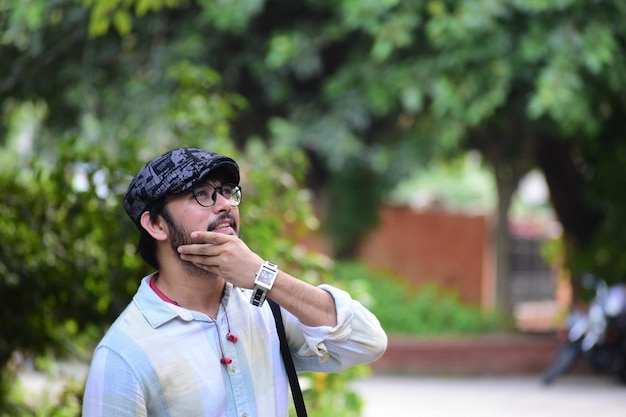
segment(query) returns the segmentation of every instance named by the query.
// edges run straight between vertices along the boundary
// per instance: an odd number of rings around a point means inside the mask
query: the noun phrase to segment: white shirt
[[[97,347],[92,360],[83,401],[83,417],[170,416],[286,417],[288,413],[288,382],[279,348],[279,341],[271,309],[266,302],[261,309],[249,303],[251,292],[227,284],[223,301],[215,321],[203,313],[186,309],[164,301],[149,287],[149,276],[144,278],[134,299],[114,323]],[[297,318],[283,309],[282,313],[288,341],[296,369],[300,371],[336,372],[347,367],[376,360],[386,350],[387,338],[376,317],[344,291],[328,285],[322,285],[334,298],[337,310],[337,327],[308,327],[299,322]],[[229,331],[238,337],[235,343],[226,338]],[[220,362],[222,355],[233,360],[227,365]]]

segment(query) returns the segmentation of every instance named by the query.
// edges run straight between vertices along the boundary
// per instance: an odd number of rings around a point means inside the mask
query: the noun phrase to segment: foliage
[[[140,262],[133,259],[132,246],[127,245],[129,225],[109,198],[98,194],[97,178],[112,167],[106,163],[91,171],[88,161],[75,155],[81,151],[70,143],[59,144],[58,162],[52,165],[40,159],[22,160],[13,153],[13,161],[20,164],[11,164],[5,149],[0,179],[5,194],[0,205],[1,218],[0,283],[0,319],[4,331],[0,350],[0,365],[5,369],[13,352],[17,351],[37,355],[43,355],[52,352],[67,354],[65,341],[75,339],[83,332],[94,331],[93,326],[112,320],[116,311],[129,301],[128,293],[129,277],[138,273]],[[77,189],[74,180],[80,177],[88,181],[88,189]]]
[[[87,327],[94,325],[100,328],[110,322],[134,293],[139,277],[147,272],[134,251],[135,232],[120,208],[121,194],[109,195],[105,200],[96,193],[104,185],[93,179],[105,168],[101,166],[90,175],[90,184],[85,191],[72,188],[72,175],[78,174],[69,168],[86,163],[87,155],[68,154],[78,148],[74,143],[68,143],[66,152],[54,167],[36,163],[31,174],[23,174],[22,182],[15,184],[13,180],[21,177],[14,171],[3,169],[2,183],[6,192],[2,207],[3,252],[2,309],[3,333],[10,337],[3,338],[4,365],[14,350],[43,354],[49,351],[66,354],[64,341],[75,337]],[[291,242],[280,237],[286,218],[294,223],[306,221],[311,216],[307,194],[300,189],[296,175],[302,171],[303,158],[291,151],[269,149],[258,143],[249,150],[254,156],[261,152],[266,155],[261,164],[240,157],[245,174],[246,205],[242,205],[244,221],[248,213],[251,221],[244,228],[244,237],[262,256],[275,259],[309,281],[320,282],[331,265],[325,258],[297,251]],[[109,159],[108,172],[120,172],[124,167],[114,165],[122,159]],[[276,167],[294,167],[289,173]],[[97,338],[100,333],[92,328],[91,336]],[[66,174],[55,180],[50,177]],[[341,380],[346,380],[346,376],[336,376]],[[109,190],[116,188],[108,182]]]
[[[19,417],[23,416],[44,417],[72,417],[81,415],[81,404],[83,392],[83,382],[75,379],[55,379],[51,374],[49,377],[52,384],[58,386],[58,391],[54,389],[45,390],[41,393],[34,393],[20,385],[14,384],[11,388],[11,392],[10,397],[12,401],[11,406],[0,412],[3,417]]]
[[[243,186],[248,207],[241,207],[252,223],[242,233],[259,248],[294,265],[312,266],[311,281],[325,273],[328,260],[292,251],[290,242],[263,243],[279,229],[281,216],[303,230],[317,226],[315,218],[298,210],[311,195],[287,185],[300,182],[308,159],[308,183],[326,204],[324,213],[331,226],[325,228],[339,254],[349,254],[365,231],[374,225],[378,205],[392,185],[436,158],[447,159],[468,149],[478,149],[492,169],[499,196],[501,231],[506,234],[506,213],[520,177],[537,165],[550,185],[552,203],[564,228],[565,264],[573,271],[595,271],[610,281],[624,279],[624,197],[619,191],[625,170],[623,144],[626,74],[624,57],[626,7],[622,1],[453,0],[420,2],[340,0],[277,1],[75,0],[0,0],[0,144],[7,149],[0,164],[2,188],[10,191],[0,205],[3,212],[2,285],[23,292],[22,284],[34,285],[33,295],[42,305],[33,314],[51,311],[51,318],[33,318],[43,334],[27,334],[23,344],[43,346],[59,337],[45,332],[45,321],[71,320],[63,332],[74,335],[98,314],[113,314],[130,292],[128,281],[139,266],[128,254],[133,245],[112,245],[109,240],[109,225],[130,240],[132,228],[96,189],[104,177],[112,198],[121,194],[131,172],[143,161],[173,146],[197,144],[241,157],[251,183]],[[77,269],[86,284],[76,294],[63,288],[77,277],[66,277],[74,259],[83,262]],[[72,189],[72,172],[84,172],[93,185],[79,192]],[[106,264],[98,254],[103,244],[119,261]],[[86,306],[85,317],[65,317],[66,310]],[[38,292],[49,280],[56,291],[53,295]],[[17,122],[26,112],[39,123]],[[94,299],[99,290],[120,295]],[[74,216],[75,211],[89,213],[89,220]],[[273,203],[286,199],[286,207],[274,207]],[[269,183],[279,186],[276,200]]]
[[[307,414],[313,417],[324,417],[330,415],[340,417],[356,417],[360,416],[365,401],[354,391],[348,385],[351,380],[362,378],[369,375],[371,371],[369,367],[365,365],[359,365],[347,369],[339,373],[309,373],[303,380],[303,396],[307,406]],[[293,409],[290,415],[295,416]]]
[[[14,351],[35,355],[68,355],[66,340],[88,334],[86,342],[93,343],[127,303],[136,289],[138,278],[150,272],[134,252],[137,233],[120,206],[128,181],[145,161],[175,146],[199,146],[232,156],[241,163],[245,203],[241,207],[245,224],[242,235],[261,256],[272,259],[311,282],[328,281],[329,259],[299,251],[289,239],[281,237],[286,223],[306,229],[317,224],[310,208],[310,194],[302,189],[302,176],[306,169],[306,158],[296,150],[282,146],[268,146],[260,141],[250,141],[243,150],[238,150],[228,138],[228,122],[246,103],[239,95],[218,91],[221,77],[209,68],[183,61],[162,71],[173,88],[167,103],[150,109],[158,127],[158,138],[151,136],[153,125],[143,129],[139,119],[127,118],[123,130],[116,126],[116,117],[96,118],[91,106],[83,107],[85,124],[78,129],[76,137],[57,136],[46,124],[46,104],[31,108],[28,103],[8,102],[9,139],[1,154],[0,183],[6,195],[0,203],[0,239],[3,243],[0,258],[1,321],[3,330],[0,365],[6,370]],[[80,398],[79,387],[69,387],[58,404],[53,403],[35,412],[53,415],[77,415],[76,398]],[[53,139],[55,146],[36,153],[32,150],[42,137]],[[19,399],[13,403],[16,415],[21,415]],[[99,99],[105,102],[114,98],[104,93]],[[9,404],[0,402],[0,410],[8,410]],[[41,137],[28,136],[38,130]],[[4,386],[11,384],[7,373]],[[337,375],[338,380],[347,380],[347,376]],[[119,87],[133,84],[132,79]],[[31,117],[17,117],[26,113]]]
[[[395,204],[406,204],[417,207],[433,202],[443,202],[444,207],[457,211],[467,211],[487,213],[492,212],[495,205],[496,194],[492,178],[486,168],[480,164],[480,158],[476,158],[477,154],[469,154],[461,157],[453,158],[445,163],[431,167],[398,183],[391,194],[389,199]]]
[[[603,132],[599,139],[604,144],[592,143],[582,144],[588,163],[585,168],[589,177],[585,196],[602,215],[603,219],[585,248],[576,252],[574,256],[570,256],[569,263],[574,271],[590,272],[610,283],[626,282],[626,260],[623,255],[623,248],[625,244],[624,224],[626,224],[626,200],[619,191],[626,186],[626,177],[620,173],[626,164],[626,147],[622,137],[611,132]],[[618,128],[611,123],[605,129]],[[624,111],[614,117],[624,118]],[[607,153],[604,146],[610,147],[613,151]]]
[[[465,305],[460,302],[456,293],[442,289],[434,284],[430,284],[417,288],[402,282],[388,274],[370,269],[361,262],[342,262],[337,264],[336,273],[337,279],[353,294],[357,297],[361,296],[361,302],[365,305],[377,316],[386,332],[392,335],[453,335],[486,333],[501,330],[504,324],[495,311],[483,312],[477,307]]]
[[[368,189],[379,202],[387,197],[383,191],[434,158],[446,158],[470,148],[479,150],[493,170],[504,214],[520,178],[538,163],[555,188],[575,187],[574,192],[550,191],[569,241],[575,242],[567,259],[590,259],[585,269],[597,268],[589,236],[603,226],[603,207],[592,200],[609,202],[620,199],[610,192],[586,193],[581,189],[598,190],[588,180],[587,164],[600,171],[605,158],[588,158],[589,144],[599,145],[595,153],[612,158],[623,129],[623,91],[626,80],[626,65],[622,60],[625,32],[622,24],[626,9],[621,1],[586,2],[582,0],[539,2],[534,0],[494,1],[365,2],[352,0],[299,2],[248,0],[225,2],[162,0],[88,0],[89,11],[69,1],[28,0],[15,7],[4,6],[7,25],[0,44],[2,55],[0,97],[43,98],[54,105],[48,107],[50,126],[76,126],[77,115],[90,111],[97,119],[110,118],[119,121],[100,135],[130,134],[147,124],[159,144],[163,136],[158,122],[152,116],[169,102],[169,93],[180,86],[163,72],[184,60],[222,75],[224,89],[246,96],[247,104],[227,128],[238,145],[258,136],[305,150],[312,163],[309,182],[318,195],[325,195],[327,217],[333,224],[327,233],[339,253],[349,253],[364,233],[375,224],[377,204],[358,204],[362,194],[341,191],[351,168],[356,170],[351,182],[355,189]],[[549,169],[548,162],[541,163],[537,150],[553,140],[570,144],[556,149],[546,160],[565,159],[577,178],[567,177],[568,169]],[[356,222],[353,207],[358,207],[364,222]],[[624,267],[618,265],[612,275],[624,275]],[[43,53],[45,44],[54,45],[53,53]],[[332,213],[334,203],[348,209]],[[50,80],[48,72],[63,75]],[[615,140],[596,140],[606,134]],[[186,106],[178,114],[184,122]],[[205,76],[209,91],[214,83]]]
[[[47,348],[62,345],[64,340],[73,338],[92,323],[112,319],[111,313],[127,302],[128,272],[140,270],[139,261],[133,259],[132,247],[125,244],[130,236],[130,223],[123,218],[112,195],[106,195],[108,185],[114,184],[121,167],[85,155],[86,149],[78,146],[72,140],[58,144],[59,150],[53,165],[41,158],[23,159],[4,150],[4,161],[0,175],[4,196],[0,204],[1,256],[0,269],[3,278],[1,282],[3,338],[0,354],[1,364],[5,365],[14,349],[22,349],[39,354],[45,353]],[[76,182],[80,179],[86,181],[85,189]],[[95,152],[95,145],[88,151]],[[8,159],[12,155],[14,164]]]
[[[378,178],[365,166],[357,160],[351,160],[341,172],[337,172],[330,183],[327,191],[329,203],[327,210],[323,229],[329,237],[335,254],[339,259],[354,258],[355,247],[354,243],[362,240],[369,229],[377,223],[377,212],[379,203],[388,190],[385,183]]]
[[[339,254],[348,253],[376,218],[376,204],[358,204],[362,194],[341,192],[348,178],[355,189],[383,190],[433,157],[447,158],[464,148],[478,149],[493,169],[504,215],[520,178],[538,163],[551,183],[576,183],[575,188],[599,190],[588,180],[585,164],[603,171],[604,158],[590,158],[588,144],[601,145],[595,152],[606,157],[613,157],[624,124],[616,123],[609,132],[605,127],[623,113],[623,91],[626,80],[626,65],[622,59],[625,32],[622,24],[626,9],[620,1],[590,2],[581,1],[539,2],[534,0],[492,1],[367,2],[348,0],[333,2],[264,2],[242,0],[211,9],[208,2],[198,2],[199,8],[180,9],[189,28],[207,40],[204,46],[188,52],[225,75],[225,83],[234,91],[245,91],[251,102],[233,133],[238,141],[246,141],[253,125],[255,133],[267,131],[274,140],[304,148],[318,163],[314,165],[315,180],[325,182],[329,236]],[[554,202],[569,240],[575,243],[568,254],[570,268],[579,269],[577,259],[589,259],[586,269],[598,267],[588,234],[606,226],[596,212],[593,194],[551,191]],[[563,170],[551,170],[539,161],[538,150],[553,138],[570,143],[570,149],[562,148],[551,158],[566,158],[581,179],[566,178]],[[567,222],[561,206],[578,207],[574,221]],[[594,199],[609,202],[617,198],[609,192],[593,193]],[[618,263],[612,275],[624,275],[624,267]],[[372,198],[385,199],[384,192],[375,191]],[[616,140],[597,140],[604,132]],[[356,222],[354,206],[365,221]]]

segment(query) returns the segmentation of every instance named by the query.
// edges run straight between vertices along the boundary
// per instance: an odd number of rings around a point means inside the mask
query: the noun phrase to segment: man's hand
[[[183,260],[191,262],[198,267],[215,274],[230,282],[234,285],[241,288],[253,288],[255,276],[263,262],[262,258],[248,248],[246,244],[238,237],[221,233],[197,231],[191,234],[192,241],[197,243],[178,246],[178,252]]]
[[[253,289],[255,277],[264,261],[261,257],[249,249],[245,243],[236,236],[221,233],[197,231],[191,234],[192,239],[195,243],[179,246],[178,252],[183,260],[191,262],[198,267],[215,274],[230,282],[236,287]],[[337,322],[336,311],[333,298],[328,292],[307,283],[282,271],[279,266],[278,274],[273,287],[268,293],[269,297],[296,316],[303,323],[310,326],[335,326]]]

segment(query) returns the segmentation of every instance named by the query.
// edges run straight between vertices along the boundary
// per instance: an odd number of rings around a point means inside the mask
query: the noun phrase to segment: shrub
[[[501,329],[502,325],[496,312],[486,312],[477,307],[462,303],[455,292],[444,289],[434,284],[415,287],[403,282],[389,274],[375,271],[360,262],[339,262],[336,267],[337,280],[375,314],[388,334],[427,335],[444,335],[473,334],[494,332]]]

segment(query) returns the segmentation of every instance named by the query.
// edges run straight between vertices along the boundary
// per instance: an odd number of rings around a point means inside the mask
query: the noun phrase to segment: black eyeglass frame
[[[195,185],[191,190],[197,203],[204,207],[212,207],[217,201],[217,193],[218,193],[227,199],[233,207],[237,206],[241,203],[242,197],[242,189],[240,186],[230,183],[225,183],[220,186],[216,186],[209,183]],[[209,187],[213,190],[207,193],[206,200],[211,202],[208,204],[201,202],[204,198],[197,195],[197,193],[200,189]],[[224,187],[231,187],[231,191],[230,196],[224,195]]]

